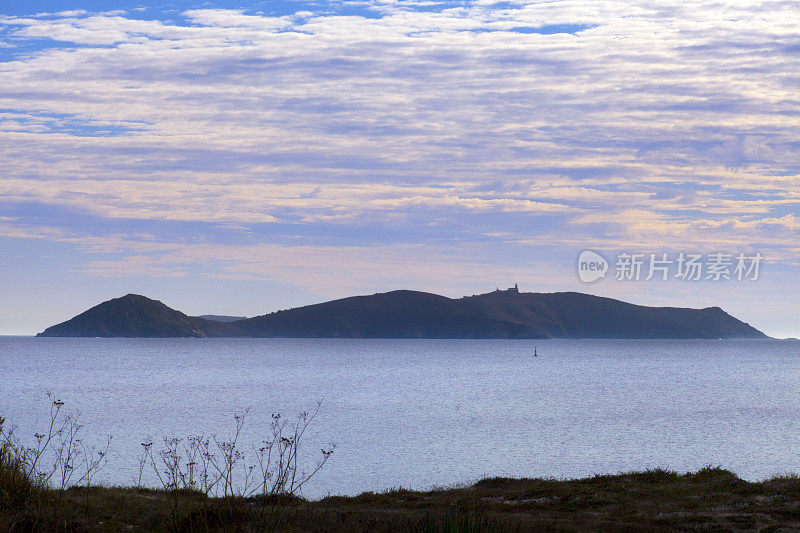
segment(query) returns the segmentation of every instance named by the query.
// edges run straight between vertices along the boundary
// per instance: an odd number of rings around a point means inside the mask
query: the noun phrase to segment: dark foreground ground
[[[353,497],[330,497],[317,501],[266,502],[253,499],[216,499],[189,492],[169,493],[145,489],[96,487],[43,492],[30,499],[22,508],[0,510],[0,531],[323,531],[368,532],[393,531],[467,532],[480,531],[800,531],[800,477],[787,476],[752,484],[721,468],[708,468],[684,475],[662,470],[601,476],[577,480],[524,479],[486,479],[471,486],[421,492],[402,490],[363,494]]]

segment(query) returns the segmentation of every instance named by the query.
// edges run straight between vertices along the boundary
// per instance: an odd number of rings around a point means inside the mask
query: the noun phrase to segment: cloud
[[[163,225],[152,230],[168,246],[172,223],[224,224],[271,242],[299,234],[306,238],[366,239],[364,227],[400,234],[435,255],[443,240],[493,240],[506,246],[578,246],[585,244],[676,246],[682,242],[746,247],[758,242],[797,258],[797,217],[800,213],[800,101],[797,97],[796,6],[786,2],[690,2],[563,1],[559,2],[475,2],[458,6],[412,2],[351,3],[322,10],[299,3],[297,12],[279,16],[229,9],[193,9],[163,20],[120,12],[66,12],[2,18],[5,61],[0,63],[0,160],[5,162],[0,194],[5,205],[34,205],[108,221],[130,220]],[[166,264],[130,258],[115,271],[170,269],[184,273],[177,257]],[[38,238],[72,238],[71,220],[41,222],[58,230]],[[5,221],[21,239],[37,221]],[[246,262],[227,270],[255,276]],[[106,238],[101,224],[87,236]]]
[[[42,12],[33,16],[38,17],[46,17],[67,18],[78,17],[83,16],[89,13],[85,10],[82,9],[78,10],[70,10],[55,12]]]
[[[261,31],[270,32],[285,29],[292,25],[292,19],[289,17],[268,17],[244,14],[241,10],[217,9],[197,9],[184,11],[183,15],[192,22],[199,25],[208,26],[214,26],[226,28],[244,28]]]

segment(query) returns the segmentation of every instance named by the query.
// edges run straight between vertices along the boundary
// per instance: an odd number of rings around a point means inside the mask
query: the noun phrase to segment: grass
[[[548,531],[771,531],[800,529],[800,477],[784,476],[751,483],[720,467],[708,467],[696,472],[683,474],[660,469],[570,480],[490,478],[465,487],[419,491],[396,489],[380,493],[364,493],[353,497],[333,496],[312,502],[300,498],[210,497],[201,492],[189,490],[168,491],[140,488],[74,487],[62,490],[33,488],[23,506],[11,504],[16,498],[4,499],[0,515],[0,530],[21,531],[311,531],[377,532],[386,531],[459,532]],[[9,463],[1,463],[0,480],[19,486],[19,477]]]
[[[0,445],[0,509],[13,509],[23,507],[39,488],[35,482],[27,473],[21,460],[15,456],[7,445]],[[2,419],[0,419],[0,427],[2,427]]]

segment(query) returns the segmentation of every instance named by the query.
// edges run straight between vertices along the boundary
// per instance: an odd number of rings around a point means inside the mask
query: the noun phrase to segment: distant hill
[[[716,307],[700,309],[640,306],[608,298],[573,292],[551,293],[521,293],[514,289],[455,299],[424,292],[403,290],[352,297],[272,313],[247,319],[232,317],[190,317],[159,302],[142,296],[130,295],[107,301],[65,322],[46,329],[40,336],[143,337],[269,337],[410,338],[505,338],[509,339],[578,338],[620,338],[635,339],[658,338],[688,339],[745,338],[768,338],[765,334]]]
[[[477,313],[461,301],[423,292],[400,290],[387,293],[352,297],[268,314],[236,323],[246,335],[257,337],[335,337],[358,338],[548,338],[544,332],[527,324],[498,319],[483,313]]]
[[[246,317],[242,316],[213,315],[200,315],[199,318],[206,320],[214,321],[219,322],[233,322],[246,319]]]
[[[518,293],[513,290],[499,291],[461,299],[480,313],[504,321],[524,323],[541,331],[551,338],[713,338],[768,338],[765,334],[726,313],[719,306],[700,309],[670,307],[651,307],[636,305],[614,299],[573,292],[549,293]]]
[[[101,303],[65,322],[49,327],[37,336],[62,337],[206,337],[231,335],[233,331],[221,323],[188,316],[167,306],[159,301],[133,294],[128,295]]]

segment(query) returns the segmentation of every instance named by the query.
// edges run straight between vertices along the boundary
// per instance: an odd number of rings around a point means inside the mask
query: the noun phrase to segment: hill
[[[279,337],[372,338],[506,338],[510,339],[569,338],[671,338],[675,339],[768,338],[765,334],[716,307],[700,309],[641,306],[613,299],[573,292],[551,293],[522,293],[514,289],[455,299],[420,291],[401,290],[364,296],[355,296],[271,313],[247,319],[223,321],[188,316],[155,300],[132,294],[105,302],[65,322],[46,329],[40,336],[143,337]]]
[[[512,289],[505,291],[498,291],[461,299],[480,313],[504,321],[528,324],[552,338],[687,338],[715,339],[720,338],[766,338],[765,334],[728,314],[718,307],[699,309],[671,307],[651,307],[636,305],[614,299],[573,292],[547,293],[519,293]]]
[[[545,333],[527,324],[497,319],[469,308],[460,301],[429,293],[414,291],[401,290],[367,296],[357,296],[268,314],[235,323],[247,335],[257,337],[336,337],[359,338],[548,338]]]
[[[56,337],[197,337],[232,336],[235,332],[225,324],[188,316],[167,306],[159,301],[133,294],[129,294],[122,297],[109,300],[94,307],[65,322],[49,327],[37,336]]]

